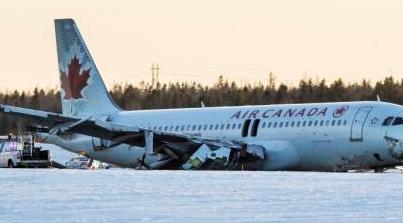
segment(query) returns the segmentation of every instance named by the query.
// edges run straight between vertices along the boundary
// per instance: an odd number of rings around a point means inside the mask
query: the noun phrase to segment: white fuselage
[[[372,168],[397,165],[400,161],[391,155],[385,136],[390,135],[397,139],[403,139],[403,125],[383,125],[384,120],[389,117],[403,117],[403,107],[398,105],[380,102],[345,102],[341,103],[293,104],[250,106],[224,107],[211,107],[133,111],[125,111],[114,114],[109,118],[115,123],[144,127],[152,130],[196,135],[206,138],[226,140],[236,140],[263,146],[266,151],[265,170],[303,170],[340,171],[351,169]],[[143,148],[133,147],[123,144],[114,148],[98,151],[92,149],[97,145],[102,144],[102,140],[80,135],[74,134],[61,137],[56,136],[48,138],[48,141],[59,145],[69,150],[85,154],[95,159],[124,166],[133,166],[137,163],[144,152]],[[154,162],[153,157],[148,157],[146,162]]]

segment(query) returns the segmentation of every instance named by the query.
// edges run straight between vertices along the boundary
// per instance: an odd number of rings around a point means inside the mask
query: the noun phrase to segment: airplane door
[[[372,107],[360,107],[357,112],[353,120],[351,128],[350,140],[353,141],[362,141],[363,139],[363,132],[364,124],[367,118],[370,111],[371,111]]]
[[[242,134],[241,132],[242,137],[247,137],[249,132],[249,127],[251,123],[251,119],[249,119],[245,120],[245,121],[242,128]]]

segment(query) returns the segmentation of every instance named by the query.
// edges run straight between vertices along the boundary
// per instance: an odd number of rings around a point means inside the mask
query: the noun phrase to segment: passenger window
[[[193,125],[192,130],[193,131],[197,130],[196,129],[196,125]]]
[[[273,124],[273,128],[276,128],[277,126],[277,122],[274,122]]]
[[[279,124],[279,128],[282,128],[283,124],[283,122],[280,122]]]
[[[182,125],[181,127],[181,131],[184,131],[185,129],[185,125]]]
[[[342,122],[342,120],[338,120],[337,125],[340,126]]]
[[[326,122],[326,126],[328,126],[330,122],[330,120],[327,120]]]
[[[262,124],[262,128],[265,128],[266,126],[266,122],[263,122]]]
[[[179,126],[176,126],[175,129],[175,131],[179,131]]]
[[[320,126],[323,126],[324,122],[322,119],[320,122]]]
[[[168,126],[165,126],[164,129],[164,131],[168,131]]]
[[[191,125],[187,125],[187,131],[190,131]]]
[[[332,120],[332,126],[334,126],[336,122],[335,120]]]
[[[308,126],[311,126],[312,125],[312,121],[309,121],[308,124]]]
[[[203,130],[207,130],[208,126],[209,125],[205,124]]]
[[[403,123],[403,118],[401,117],[396,117],[395,120],[394,120],[392,125],[402,125]]]
[[[198,127],[198,131],[200,131],[202,129],[202,125],[199,125]]]
[[[343,125],[347,125],[347,120],[344,120],[344,121]]]
[[[218,130],[219,128],[219,124],[216,124],[215,126],[215,130]]]
[[[303,121],[302,123],[302,127],[305,127],[306,125],[306,121]]]
[[[238,129],[241,129],[242,127],[242,123],[239,123],[238,125]]]
[[[170,130],[168,130],[172,132],[174,128],[174,126],[170,126]]]
[[[291,123],[291,127],[294,127],[295,123],[293,120]]]
[[[223,130],[225,126],[225,124],[222,124],[220,129]]]
[[[232,129],[235,129],[236,127],[236,123],[235,123],[232,125]]]
[[[300,127],[300,123],[301,124],[299,120],[297,123],[297,127]]]
[[[314,122],[314,126],[317,126],[318,124],[318,120],[315,120]]]
[[[290,122],[285,122],[285,127],[288,127],[289,123]]]
[[[230,129],[231,124],[227,124],[226,129]]]
[[[268,122],[267,127],[268,128],[270,128],[272,123],[270,122]]]
[[[384,121],[382,125],[385,126],[386,126],[390,125],[393,119],[393,117],[387,117]]]
[[[159,126],[158,129],[159,130],[161,131],[162,130],[162,126]]]
[[[214,125],[212,124],[211,124],[209,129],[212,130],[213,130]]]

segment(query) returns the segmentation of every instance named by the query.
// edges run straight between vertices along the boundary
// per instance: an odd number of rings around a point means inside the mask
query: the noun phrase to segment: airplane
[[[75,22],[71,19],[55,19],[55,27],[61,91],[62,113],[55,113],[0,104],[0,112],[39,121],[41,125],[35,129],[44,142],[55,144],[67,150],[84,155],[96,160],[136,169],[207,170],[254,170],[277,171],[325,171],[342,172],[358,169],[371,169],[380,170],[402,164],[403,156],[403,106],[379,101],[362,101],[327,103],[289,104],[247,106],[208,107],[127,111],[120,108],[113,100],[106,87]]]

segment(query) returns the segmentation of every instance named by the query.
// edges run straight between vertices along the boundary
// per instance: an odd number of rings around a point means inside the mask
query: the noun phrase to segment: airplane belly
[[[378,139],[381,137],[374,137],[370,139],[365,139],[362,141],[340,141],[335,144],[336,148],[338,160],[337,165],[338,166],[343,169],[368,169],[381,166],[386,166],[391,165],[396,163],[392,158],[383,144]]]
[[[43,134],[44,142],[49,143],[55,144],[69,151],[76,153],[85,155],[96,160],[125,167],[133,167],[138,165],[140,159],[144,153],[144,149],[139,147],[130,146],[123,144],[110,148],[98,147],[94,144],[94,140],[90,137],[83,135],[78,134],[74,134],[62,136],[51,136]],[[153,159],[151,155],[149,159]]]
[[[307,170],[331,171],[337,171],[338,168],[336,166],[337,154],[334,146],[334,142],[329,139],[325,139],[321,140],[312,140],[308,145],[311,147],[303,150],[301,156],[304,162],[302,164],[302,169]]]
[[[138,166],[144,153],[144,149],[139,147],[130,147],[127,145],[123,144],[112,148],[97,151],[95,150],[90,151],[87,155],[90,157],[100,161],[109,163],[125,167],[131,167]]]
[[[300,155],[296,148],[289,142],[280,140],[273,140],[269,141],[258,141],[253,143],[265,147],[265,158],[263,164],[263,170],[271,171],[292,170],[298,170],[301,164]]]

